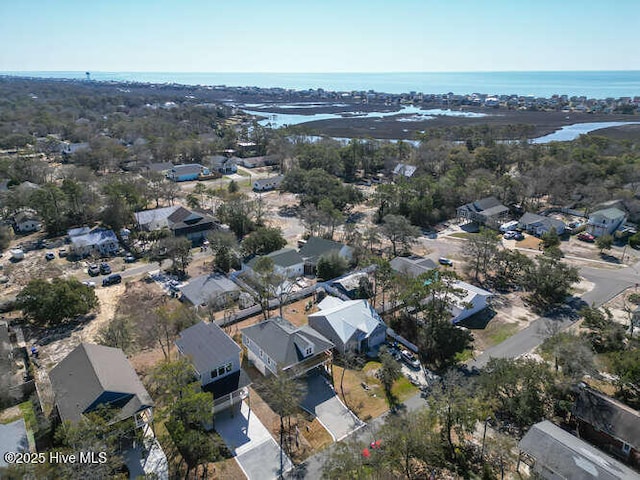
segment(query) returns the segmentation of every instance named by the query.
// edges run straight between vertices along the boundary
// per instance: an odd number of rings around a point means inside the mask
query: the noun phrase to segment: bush
[[[631,247],[635,249],[640,249],[640,232],[639,232],[629,237],[629,238],[628,242]]]

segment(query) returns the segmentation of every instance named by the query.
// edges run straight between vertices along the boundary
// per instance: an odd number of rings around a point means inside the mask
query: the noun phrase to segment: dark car
[[[450,259],[444,257],[440,257],[438,261],[441,265],[452,266],[453,266],[453,261]]]
[[[124,262],[127,263],[133,263],[136,261],[136,257],[133,254],[129,253],[124,257]]]
[[[45,259],[48,261],[54,260],[55,258],[55,254],[52,252],[47,252],[45,255]]]
[[[111,267],[106,263],[104,262],[100,264],[100,273],[104,275],[107,275],[112,273]]]
[[[87,271],[90,276],[97,276],[99,275],[101,271],[99,266],[94,264],[91,265],[90,264]]]
[[[103,287],[121,283],[122,279],[121,275],[117,274],[113,274],[103,279],[102,283]]]

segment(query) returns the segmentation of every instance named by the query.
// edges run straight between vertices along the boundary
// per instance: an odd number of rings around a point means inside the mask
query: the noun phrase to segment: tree
[[[233,198],[227,201],[218,207],[216,214],[222,222],[229,226],[230,230],[235,233],[239,239],[255,229],[255,211],[253,207],[253,202],[249,201],[246,197],[241,195]]]
[[[550,230],[542,235],[542,246],[546,251],[546,249],[555,248],[559,247],[561,242],[559,236],[555,227],[552,227]]]
[[[232,194],[237,193],[239,189],[239,185],[238,184],[235,180],[231,180],[228,185],[228,192]]]
[[[320,257],[316,265],[316,274],[318,278],[325,281],[336,278],[344,274],[348,268],[348,262],[342,257],[341,257],[337,251],[332,251]]]
[[[570,289],[573,284],[579,281],[579,277],[577,268],[571,267],[564,263],[558,257],[543,255],[537,256],[526,277],[525,285],[525,289],[531,292],[530,299],[537,308],[542,309],[561,304],[570,293]]]
[[[441,318],[432,318],[419,328],[418,333],[418,345],[420,348],[420,353],[427,362],[437,368],[442,368],[453,364],[458,354],[472,347],[473,337],[469,331],[458,328],[452,324],[450,320]]]
[[[85,315],[98,306],[98,300],[93,289],[80,283],[76,278],[69,279],[55,278],[51,282],[41,279],[32,279],[17,296],[16,303],[26,317],[41,326],[58,324],[64,320],[73,318],[79,315]]]
[[[67,225],[66,216],[66,195],[58,186],[52,183],[48,183],[36,190],[34,190],[29,199],[29,204],[38,214],[42,218],[48,233],[55,235],[63,233]]]
[[[392,392],[392,387],[395,382],[402,374],[401,368],[399,364],[388,352],[384,351],[380,355],[381,366],[378,372],[378,377],[382,384],[387,402],[390,408],[393,409],[397,406],[398,400]]]
[[[224,273],[228,273],[231,268],[237,264],[237,253],[238,243],[236,237],[232,232],[224,231],[216,231],[208,235],[209,246],[214,256],[214,265],[216,269]]]
[[[640,232],[637,233],[629,237],[628,241],[629,245],[630,246],[635,249],[639,249],[640,247]]]
[[[418,227],[412,225],[407,218],[399,215],[394,215],[390,214],[385,216],[380,230],[381,230],[382,235],[390,241],[392,245],[392,251],[394,258],[397,254],[397,248],[400,244],[403,248],[408,249],[410,244],[414,242],[416,238],[420,235],[420,231]]]
[[[479,281],[480,275],[486,276],[488,269],[492,262],[498,250],[499,238],[496,232],[486,228],[481,228],[479,233],[470,236],[464,254],[467,259],[469,267],[473,273],[475,280]]]
[[[636,404],[640,404],[640,348],[636,348],[631,350],[615,352],[611,355],[612,367],[613,372],[617,377],[616,383],[619,395],[627,401],[634,400]]]
[[[522,287],[525,282],[526,276],[532,266],[533,262],[529,257],[516,250],[503,249],[496,252],[491,263],[492,274],[491,279],[496,288],[500,290],[505,290]]]
[[[273,261],[270,257],[264,256],[258,258],[252,268],[253,274],[245,278],[252,288],[253,292],[251,292],[254,299],[260,306],[265,320],[268,319],[269,311],[269,301],[277,295],[278,289],[286,279],[275,272],[275,266]],[[281,302],[280,307],[282,311],[282,303]]]
[[[171,271],[180,277],[186,277],[186,270],[192,258],[191,250],[192,246],[191,241],[184,237],[164,237],[157,244],[155,257],[157,258],[168,257],[171,261],[170,271]]]
[[[287,243],[282,234],[282,229],[275,227],[260,227],[253,232],[246,236],[242,242],[242,248],[246,256],[257,255],[265,255],[283,248]]]
[[[109,324],[100,328],[98,332],[98,344],[121,349],[127,354],[133,345],[133,334],[131,322],[126,316],[116,316]]]
[[[609,234],[605,234],[600,236],[596,239],[596,245],[598,249],[599,249],[601,254],[606,250],[610,250],[612,248],[613,244],[613,237]]]
[[[141,340],[148,345],[159,345],[163,353],[165,359],[169,360],[175,339],[181,331],[196,323],[200,320],[193,311],[180,303],[177,307],[172,305],[162,305],[155,310],[150,322],[145,326],[145,330],[141,334]]]
[[[563,373],[572,383],[576,383],[582,379],[585,375],[592,375],[598,372],[595,363],[595,355],[592,347],[589,342],[580,337],[567,332],[559,332],[544,341],[540,348],[542,352],[553,356],[556,371],[561,368]]]
[[[602,310],[592,307],[585,307],[579,312],[584,319],[583,326],[590,330],[585,335],[590,342],[594,350],[599,353],[617,351],[623,349],[625,338],[625,329],[622,325],[614,321],[612,313],[606,309]]]

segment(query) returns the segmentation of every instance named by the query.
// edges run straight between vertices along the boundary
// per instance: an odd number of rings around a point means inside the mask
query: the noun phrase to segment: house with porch
[[[264,375],[279,375],[280,372],[297,377],[313,369],[320,367],[327,369],[331,362],[333,343],[316,330],[311,328],[307,325],[299,327],[295,326],[281,317],[274,317],[242,329],[242,344],[246,347],[249,361]]]
[[[286,278],[292,278],[299,277],[304,275],[304,260],[300,254],[295,249],[289,248],[284,248],[268,254],[265,256],[271,258],[274,264],[274,271],[276,274]],[[254,274],[253,269],[261,256],[256,256],[243,265],[245,271],[250,275]]]
[[[231,157],[220,155],[215,155],[207,158],[211,170],[224,175],[233,174],[237,172],[237,167],[238,159],[235,157]]]
[[[582,383],[578,388],[576,399],[572,409],[572,417],[575,421],[578,436],[623,462],[640,470],[640,412]]]
[[[566,229],[566,224],[562,221],[551,217],[539,215],[534,213],[526,212],[518,221],[518,227],[535,236],[540,237],[554,229],[558,235],[563,235]]]
[[[217,229],[221,226],[214,217],[194,210],[191,210],[179,205],[165,207],[135,212],[134,215],[137,226],[140,230],[147,231],[154,231],[166,228],[176,237],[183,236],[196,243],[205,239],[209,232]]]
[[[598,237],[607,234],[612,235],[625,223],[627,216],[625,212],[615,207],[595,211],[589,215],[586,231],[595,237]]]
[[[509,213],[509,209],[500,203],[496,198],[491,196],[461,206],[457,208],[457,217],[462,220],[472,222],[492,228],[496,228],[508,218]]]
[[[226,305],[239,299],[241,292],[240,287],[224,275],[220,273],[212,273],[193,278],[184,286],[180,288],[181,295],[180,300],[184,302],[188,302],[196,307],[205,306],[219,306],[221,310]]]
[[[373,307],[367,300],[353,300],[345,301],[335,297],[327,296],[319,305],[320,311],[308,315],[309,326],[331,341],[338,352],[343,353],[347,351],[353,351],[359,353],[365,353],[369,351],[375,351],[386,339],[387,326]]]
[[[115,255],[119,248],[119,242],[117,237],[112,230],[101,228],[90,229],[88,226],[68,230],[68,235],[70,239],[70,255],[83,258],[91,255],[104,256],[108,256]]]
[[[316,271],[316,267],[319,259],[334,252],[349,263],[352,261],[354,248],[342,243],[319,237],[310,237],[299,250],[300,255],[304,260],[304,273],[308,275],[315,275]]]
[[[202,321],[180,332],[179,337],[175,342],[176,347],[181,355],[188,358],[204,391],[211,392],[214,398],[214,414],[236,405],[249,396],[250,379],[241,368],[241,348],[231,337],[215,323],[206,323]]]
[[[15,215],[13,219],[14,229],[16,233],[23,234],[30,233],[38,231],[42,229],[42,223],[41,221],[34,212],[26,211],[21,211]]]

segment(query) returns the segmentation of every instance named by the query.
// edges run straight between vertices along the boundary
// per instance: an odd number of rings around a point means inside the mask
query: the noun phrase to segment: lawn
[[[480,347],[483,351],[504,341],[519,331],[521,327],[520,327],[519,323],[496,322],[489,322],[486,328],[482,330],[474,330],[473,335],[475,340],[476,348]]]
[[[343,368],[334,364],[333,369],[335,389],[338,394],[345,404],[354,411],[359,418],[366,421],[379,416],[389,409],[385,398],[384,391],[380,382],[376,377],[376,373],[380,366],[380,362],[370,361],[360,370],[345,370],[343,386],[344,398],[340,386]],[[407,378],[403,376],[395,382],[392,392],[401,402],[414,395],[418,392],[417,388],[411,384]]]
[[[456,232],[449,235],[447,236],[457,238],[466,239],[470,238],[472,235],[471,233],[463,232]]]

